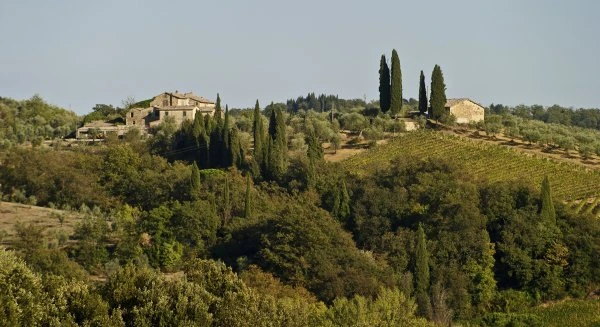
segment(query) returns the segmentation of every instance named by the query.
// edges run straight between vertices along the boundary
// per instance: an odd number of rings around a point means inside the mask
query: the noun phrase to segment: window
[[[132,111],[130,115],[132,116],[130,117],[134,117],[134,113]]]
[[[169,113],[167,112],[165,112],[165,116],[168,116]]]
[[[186,117],[187,116],[187,112],[185,111],[183,111],[183,116]]]
[[[164,99],[163,102],[163,106],[168,106],[169,104],[169,103],[168,99]]]
[[[137,124],[136,123],[136,121],[133,121],[133,125]]]

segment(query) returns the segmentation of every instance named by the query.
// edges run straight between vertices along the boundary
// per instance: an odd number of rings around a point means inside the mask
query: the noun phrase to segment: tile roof
[[[483,108],[485,107],[482,105],[468,98],[450,98],[452,99],[447,99],[447,101],[445,105],[445,107],[451,107],[455,105],[465,101],[469,101]]]

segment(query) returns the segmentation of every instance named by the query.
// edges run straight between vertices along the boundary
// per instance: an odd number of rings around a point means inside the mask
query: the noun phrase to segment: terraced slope
[[[476,180],[489,182],[508,181],[518,181],[528,183],[535,186],[539,186],[544,176],[549,175],[555,199],[566,201],[595,198],[600,196],[600,170],[588,170],[576,164],[558,162],[545,158],[520,152],[500,145],[488,144],[479,141],[432,131],[419,131],[405,134],[392,140],[387,144],[375,148],[356,155],[346,160],[342,164],[349,172],[361,175],[389,165],[390,161],[397,157],[408,156],[427,158],[444,158],[458,163],[469,174]]]

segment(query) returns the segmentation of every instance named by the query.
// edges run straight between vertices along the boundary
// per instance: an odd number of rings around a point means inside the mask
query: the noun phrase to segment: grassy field
[[[564,201],[571,201],[579,199],[592,199],[600,196],[600,171],[589,169],[573,163],[559,162],[499,145],[486,143],[468,138],[431,131],[419,131],[405,134],[389,141],[389,143],[355,155],[343,161],[343,165],[352,173],[360,175],[385,167],[395,158],[406,156],[411,156],[425,158],[442,158],[456,162],[462,167],[475,179],[488,182],[513,181],[525,182],[538,187],[545,175],[549,176],[555,198]]]
[[[16,232],[15,227],[18,223],[27,224],[31,223],[37,226],[45,228],[45,234],[49,240],[61,233],[67,235],[72,235],[76,224],[81,220],[81,215],[78,213],[16,203],[4,202],[0,202],[0,244],[10,247],[11,242],[15,240]]]

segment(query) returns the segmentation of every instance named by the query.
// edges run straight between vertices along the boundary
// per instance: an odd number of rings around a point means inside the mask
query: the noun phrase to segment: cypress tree
[[[220,126],[222,122],[222,116],[221,101],[220,96],[218,93],[215,105],[214,119],[217,126]]]
[[[306,138],[306,142],[308,146],[307,151],[307,155],[309,164],[308,168],[307,177],[307,185],[310,189],[314,186],[316,177],[316,167],[317,163],[323,160],[324,152],[322,147],[318,139],[314,133],[311,128]]]
[[[285,129],[286,128],[283,114],[279,108],[274,108],[271,112],[269,123],[269,128],[267,148],[263,166],[266,177],[273,180],[280,180],[283,176],[287,168],[287,141]]]
[[[415,288],[418,307],[420,315],[427,317],[431,317],[431,305],[428,293],[430,283],[429,254],[426,245],[426,237],[422,225],[419,224],[417,235],[417,243],[415,263]]]
[[[390,92],[391,92],[390,87],[390,71],[386,60],[385,55],[382,55],[380,60],[379,77],[379,93],[380,107],[382,112],[387,112],[390,108],[390,103],[391,99]]]
[[[251,206],[250,187],[250,175],[247,175],[245,198],[244,207],[244,218],[249,218],[251,214],[251,209],[250,204]]]
[[[442,71],[439,65],[435,65],[432,74],[431,78],[430,97],[430,118],[437,120],[440,120],[445,114],[445,106],[447,101],[445,92],[446,88]]]
[[[340,199],[339,216],[345,223],[345,219],[349,216],[350,212],[350,198],[347,189],[346,185],[345,180],[342,180],[341,186]]]
[[[542,182],[541,187],[541,205],[540,214],[542,221],[546,222],[550,224],[556,224],[556,214],[551,193],[551,188],[548,176],[545,176]]]
[[[260,170],[263,169],[265,154],[264,156],[265,144],[264,127],[258,99],[257,98],[254,109],[253,130],[254,147],[253,154],[253,172],[255,176],[258,176]]]
[[[191,201],[195,201],[199,198],[200,188],[200,178],[199,171],[198,167],[195,162],[192,164],[191,171],[189,189],[189,197]]]
[[[239,138],[239,134],[238,129],[235,127],[230,130],[229,135],[229,143],[228,148],[229,152],[228,157],[230,161],[230,165],[233,165],[239,168],[243,167],[244,163],[244,152],[241,145]]]
[[[401,72],[400,61],[396,50],[395,49],[392,51],[391,64],[391,89],[390,110],[392,115],[397,115],[401,111],[403,102],[402,93],[402,76]]]
[[[223,156],[222,154],[223,150],[222,141],[223,137],[222,136],[222,125],[215,125],[210,136],[210,145],[209,149],[210,157],[210,165],[213,167],[219,167],[223,165],[223,159],[222,161]]]
[[[229,177],[226,175],[225,179],[224,188],[223,210],[223,225],[227,224],[229,222],[231,214],[230,192],[229,181]]]
[[[427,115],[428,102],[427,99],[427,94],[425,82],[425,78],[422,69],[420,73],[419,94],[419,111],[421,115]]]
[[[233,158],[230,140],[229,116],[228,106],[226,104],[223,126],[221,145],[222,146],[221,155],[221,162],[224,167],[230,167],[233,163]]]
[[[277,138],[278,129],[277,116],[277,109],[273,108],[273,104],[272,102],[271,104],[272,110],[271,110],[269,118],[268,134],[271,139],[276,140]]]

